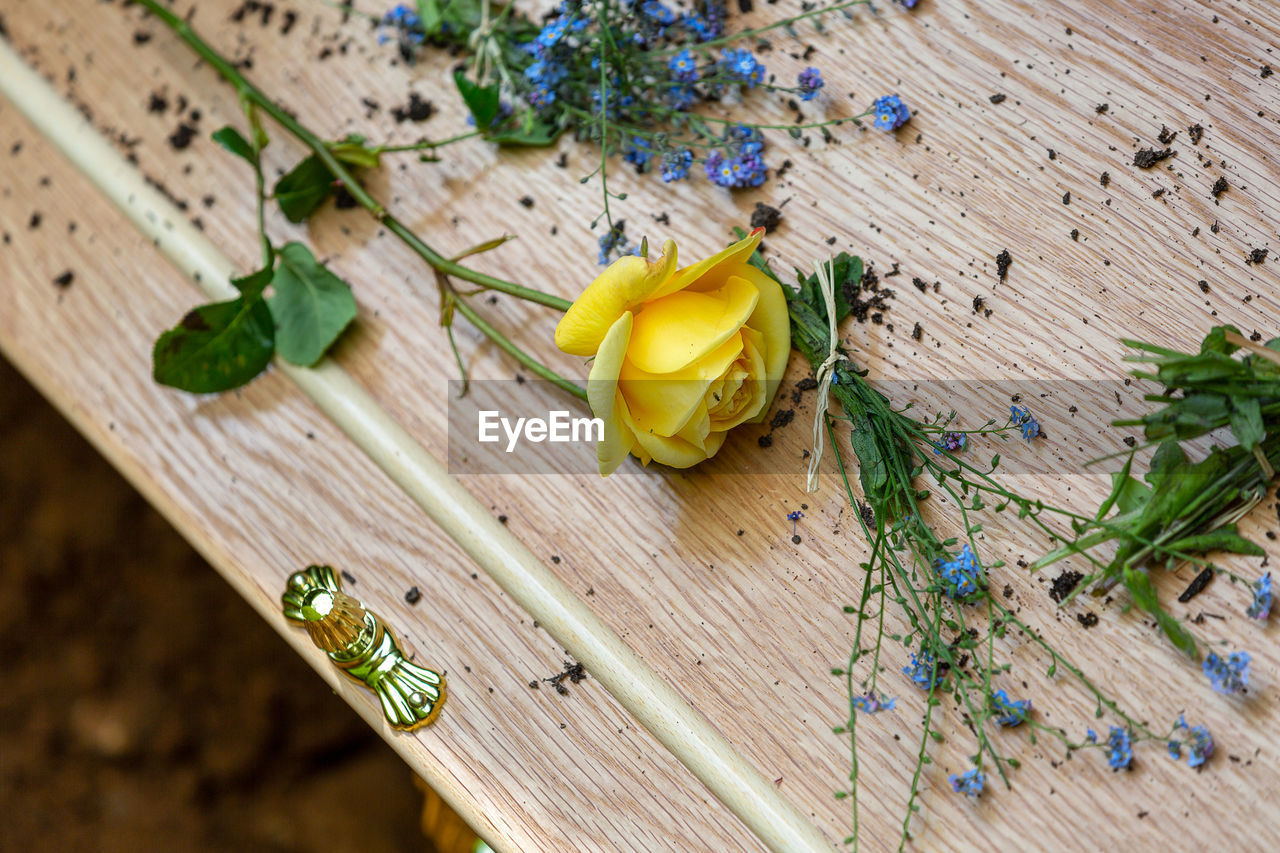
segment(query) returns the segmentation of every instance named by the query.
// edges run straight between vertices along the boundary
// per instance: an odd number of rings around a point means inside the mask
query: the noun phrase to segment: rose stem
[[[322,140],[302,125],[251,83],[223,57],[193,31],[189,25],[155,0],[137,0],[185,42],[235,88],[242,99],[254,103],[286,130],[309,148],[357,202],[436,270],[481,286],[562,311],[567,310],[571,302],[560,297],[494,277],[449,260],[428,245],[374,199],[354,176],[332,153]]]

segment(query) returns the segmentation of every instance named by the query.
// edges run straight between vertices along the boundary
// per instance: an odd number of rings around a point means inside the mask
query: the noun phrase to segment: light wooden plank
[[[773,150],[796,163],[781,185],[736,198],[698,182],[675,187],[617,174],[633,236],[677,236],[687,257],[716,247],[755,199],[788,203],[783,230],[766,241],[784,269],[825,251],[828,235],[887,266],[902,263],[893,327],[848,330],[873,372],[884,376],[1119,377],[1119,335],[1135,335],[1190,346],[1213,321],[1276,334],[1275,265],[1245,266],[1245,251],[1274,242],[1276,79],[1258,76],[1280,29],[1269,4],[1161,2],[1119,10],[1100,0],[1069,4],[995,1],[976,7],[924,3],[913,17],[892,12],[815,40],[832,111],[896,89],[920,112],[897,137],[842,132],[842,145]],[[840,687],[825,671],[845,657],[848,627],[837,607],[855,595],[862,546],[841,521],[843,503],[828,481],[818,496],[802,494],[807,429],[792,426],[764,453],[744,434],[728,452],[734,465],[794,458],[796,475],[744,477],[652,472],[601,482],[589,477],[467,480],[536,552],[562,557],[556,571],[576,590],[593,589],[598,611],[740,747],[836,840],[844,835],[848,814],[830,795],[847,768],[843,742],[828,730],[842,716]],[[1100,679],[1155,722],[1170,720],[1182,709],[1212,728],[1221,751],[1205,773],[1192,776],[1154,749],[1139,753],[1140,771],[1117,780],[1091,755],[1054,768],[1055,750],[1023,746],[1015,788],[972,804],[947,796],[945,775],[962,767],[970,745],[961,737],[940,749],[927,776],[925,847],[955,847],[977,837],[1002,846],[1102,843],[1109,826],[1123,826],[1134,845],[1178,844],[1188,834],[1242,841],[1280,837],[1276,820],[1250,805],[1278,782],[1267,731],[1275,727],[1276,651],[1239,616],[1241,592],[1217,583],[1195,606],[1232,617],[1206,626],[1206,635],[1254,649],[1257,687],[1242,707],[1209,694],[1199,674],[1155,642],[1138,619],[1110,605],[1092,632],[1053,618],[1042,588],[1009,568],[1003,571],[1026,615],[1075,655],[1099,661]],[[251,203],[244,174],[203,137],[236,114],[234,99],[174,41],[160,35],[134,49],[130,35],[155,29],[119,8],[51,2],[5,10],[14,41],[61,81],[93,110],[97,123],[126,131],[144,168],[192,205],[215,241],[248,267],[254,256]],[[592,154],[574,149],[567,171],[554,167],[555,152],[500,155],[480,144],[454,150],[444,164],[387,170],[373,185],[415,227],[453,249],[509,229],[523,238],[480,262],[493,270],[526,270],[530,281],[571,297],[596,270],[588,222],[598,208],[598,188],[578,186]],[[446,379],[456,371],[434,324],[434,301],[413,287],[429,280],[419,263],[357,214],[329,212],[310,225],[308,236],[356,286],[364,319],[337,357],[441,458],[445,454]],[[333,11],[308,7],[292,33],[229,22],[227,4],[203,4],[195,22],[217,43],[255,59],[254,78],[327,132],[444,136],[462,126],[455,114],[409,129],[379,114],[366,121],[360,97],[402,103],[410,87],[445,103],[444,63],[392,67],[359,24],[338,30]],[[919,702],[904,683],[901,710],[865,741],[864,826],[873,839],[895,835]],[[1087,726],[1091,708],[1076,691],[1047,685],[1030,650],[1014,643],[1015,678],[1051,721]],[[165,142],[179,118],[147,113],[146,95],[163,87],[199,101],[202,136],[180,154]],[[526,346],[547,353],[554,318],[501,298],[496,315]],[[990,557],[1035,558],[1044,545],[1016,524],[987,526]],[[1132,149],[1153,144],[1162,124],[1181,130],[1171,170],[1130,168]],[[1045,479],[1030,485],[1082,508],[1097,500],[1096,481]],[[509,378],[511,365],[473,337],[465,348],[477,377]],[[147,315],[150,335],[179,315],[185,292],[170,284],[149,297],[168,307]],[[790,545],[784,514],[804,501],[810,505],[800,546]],[[1055,437],[1069,428],[1065,400],[1045,404],[1045,423]],[[993,256],[1004,247],[1015,256],[1008,282],[995,284]],[[778,39],[768,62],[782,76],[793,71]],[[1233,184],[1218,206],[1207,190],[1220,173]],[[912,276],[944,282],[938,295],[905,286]],[[283,168],[299,150],[277,141],[271,164]],[[5,203],[7,230],[20,229],[25,206]],[[1185,126],[1199,122],[1207,130],[1200,147],[1188,145]],[[974,317],[970,303],[980,294],[994,314]],[[316,62],[323,46],[345,44],[349,51]],[[908,337],[916,320],[925,328],[923,345]],[[156,261],[121,268],[137,278]],[[670,229],[647,224],[669,212]]]
[[[706,838],[717,844],[758,850],[759,842],[593,679],[574,686],[564,698],[537,681],[558,671],[565,656],[556,643],[496,586],[321,414],[280,373],[239,394],[213,399],[171,394],[151,383],[146,362],[152,328],[193,296],[172,269],[157,264],[140,276],[136,261],[156,252],[6,103],[6,148],[21,144],[4,171],[7,210],[31,203],[50,214],[6,243],[0,347],[351,704],[498,849],[680,849],[677,838]],[[447,670],[449,694],[444,715],[430,728],[412,736],[389,729],[372,694],[349,683],[280,613],[279,597],[289,572],[317,560],[349,570],[358,580],[350,589],[399,631],[422,662]],[[76,276],[65,292],[53,283],[55,264],[64,264]],[[415,584],[424,592],[422,602],[411,606],[403,596]]]

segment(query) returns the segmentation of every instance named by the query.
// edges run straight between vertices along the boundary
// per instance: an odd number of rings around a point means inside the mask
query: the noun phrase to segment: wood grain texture
[[[888,326],[850,327],[848,338],[877,377],[1119,378],[1122,335],[1192,346],[1215,321],[1276,335],[1276,260],[1247,266],[1248,249],[1275,245],[1277,77],[1260,77],[1280,28],[1271,4],[1159,2],[1118,11],[1104,1],[946,5],[925,0],[911,17],[892,10],[810,37],[829,84],[816,108],[832,113],[897,90],[918,112],[895,136],[841,131],[839,145],[774,143],[774,157],[793,160],[785,177],[753,195],[729,195],[702,182],[674,186],[616,171],[631,236],[676,237],[686,258],[715,249],[757,200],[786,204],[783,228],[766,242],[779,270],[829,251],[825,238],[902,272]],[[147,377],[149,342],[194,300],[194,293],[7,110],[0,147],[3,282],[0,346],[213,561],[270,620],[286,568],[313,559],[370,567],[362,593],[458,684],[461,662],[473,668],[438,725],[420,739],[392,738],[417,768],[433,771],[491,823],[481,829],[528,849],[679,848],[691,837],[731,850],[752,844],[742,828],[600,691],[570,705],[523,684],[558,658],[491,585],[471,580],[458,554],[276,375],[227,398],[199,400],[154,388]],[[599,612],[835,841],[847,834],[848,810],[829,795],[847,771],[847,743],[829,731],[844,715],[840,685],[826,673],[847,655],[850,625],[838,608],[857,594],[864,546],[842,520],[845,505],[828,474],[819,494],[802,493],[807,426],[778,430],[766,452],[746,430],[709,472],[634,472],[622,477],[469,477],[466,482],[575,589],[588,591]],[[962,768],[973,745],[961,734],[934,750],[918,843],[922,848],[1099,846],[1120,833],[1143,850],[1217,837],[1234,846],[1280,840],[1280,819],[1256,807],[1280,788],[1273,746],[1277,669],[1273,630],[1245,624],[1242,591],[1218,581],[1190,607],[1228,618],[1202,625],[1203,637],[1253,650],[1255,687],[1243,703],[1219,698],[1120,601],[1084,605],[1102,618],[1091,632],[1053,611],[1041,578],[1026,578],[1014,561],[1038,557],[1046,543],[1010,519],[987,523],[984,546],[1028,618],[1157,726],[1184,711],[1213,730],[1220,754],[1198,775],[1148,747],[1133,773],[1115,779],[1096,754],[1072,758],[1008,732],[1000,743],[1025,761],[1013,788],[971,803],[948,795],[945,776]],[[206,135],[237,115],[234,98],[171,37],[116,4],[8,2],[3,13],[12,42],[78,101],[248,269],[255,255],[250,185],[238,163],[218,153]],[[555,166],[556,151],[506,154],[480,144],[452,149],[444,164],[389,166],[371,184],[418,231],[455,250],[507,230],[522,238],[477,263],[571,298],[593,274],[598,185],[578,185],[594,154],[570,147],[567,169]],[[253,61],[252,77],[325,133],[408,139],[462,130],[442,61],[404,68],[373,44],[366,25],[306,3],[293,30],[230,20],[234,2],[202,3],[193,23],[218,46]],[[327,210],[304,230],[273,220],[274,235],[305,235],[355,287],[363,316],[336,357],[441,459],[446,455],[446,380],[455,374],[424,268],[361,214]],[[886,680],[901,709],[862,728],[864,838],[896,838],[921,703],[892,660]],[[1081,691],[1043,677],[1044,662],[1017,638],[1007,643],[1011,691],[1032,698],[1045,721],[1079,730],[1096,723]],[[549,354],[553,316],[500,298],[492,313],[525,347]],[[1100,497],[1096,477],[1020,477],[1018,485],[1086,510]],[[430,560],[446,616],[433,623],[399,598]],[[449,108],[426,125],[397,125],[385,112],[415,90]],[[1070,456],[1070,399],[1045,399],[1038,408],[1055,452]],[[1148,172],[1130,166],[1134,149],[1154,145],[1162,124],[1179,131],[1177,157]],[[463,347],[476,378],[510,378],[513,366],[475,335]],[[197,136],[183,152],[170,147],[179,94],[202,112]],[[802,67],[780,37],[767,61],[781,79]],[[268,149],[270,169],[288,167],[300,151],[280,138]],[[801,545],[792,545],[785,512],[807,503]],[[1015,258],[1007,282],[996,284],[993,257],[1007,247]],[[765,100],[752,114],[786,121],[788,111]],[[1246,531],[1261,538],[1272,509],[1256,511]],[[1208,188],[1222,174],[1232,186],[1216,205]],[[51,283],[66,268],[78,277],[65,293]],[[151,91],[170,100],[166,112],[148,112]],[[942,286],[924,294],[906,284],[915,276]],[[1174,596],[1187,577],[1166,579],[1161,592]],[[370,704],[340,687],[376,726]],[[946,731],[961,731],[960,715],[948,707]],[[973,313],[973,297],[985,297],[991,316]],[[366,118],[365,96],[384,107]],[[1205,127],[1197,147],[1185,127]]]

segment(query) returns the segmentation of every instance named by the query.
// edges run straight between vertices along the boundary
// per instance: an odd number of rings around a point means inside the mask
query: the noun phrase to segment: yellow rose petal
[[[636,309],[673,275],[677,258],[675,242],[668,240],[664,245],[662,255],[653,260],[630,256],[618,259],[592,282],[568,310],[556,328],[555,341],[558,348],[569,354],[583,356],[595,355],[606,335],[623,313]]]
[[[617,468],[631,451],[634,445],[632,432],[627,425],[629,417],[626,411],[626,404],[618,390],[618,380],[633,327],[633,314],[625,311],[605,334],[592,365],[587,384],[588,401],[594,415],[604,421],[604,438],[596,444],[600,473],[606,477]]]
[[[704,404],[699,406],[693,416],[675,436],[705,451],[706,443],[712,431],[712,422],[706,406]]]
[[[712,432],[707,436],[704,446],[700,447],[678,437],[669,437],[659,436],[637,430],[634,435],[637,443],[636,454],[642,456],[646,454],[659,463],[675,468],[687,468],[697,464],[715,454],[723,443],[726,433],[720,432]]]
[[[776,280],[750,265],[744,265],[736,273],[755,285],[760,294],[756,307],[746,325],[763,336],[763,342],[756,345],[764,360],[764,373],[761,377],[766,383],[764,405],[755,420],[763,419],[785,373],[791,350],[790,323],[786,302],[781,286]]]
[[[761,334],[745,326],[742,331],[744,342],[743,356],[735,363],[732,373],[742,375],[731,405],[712,415],[712,426],[715,430],[726,431],[745,422],[761,419],[767,412],[771,396],[767,393],[769,386],[764,373],[765,361],[760,350],[763,338]]]
[[[628,352],[629,359],[641,370],[655,374],[667,374],[682,369],[715,350],[737,333],[751,315],[759,299],[759,289],[744,278],[733,276],[721,288],[707,293],[683,291],[646,304],[636,317]]]
[[[744,263],[759,244],[764,232],[764,228],[757,228],[742,240],[729,246],[710,258],[678,271],[664,284],[650,295],[649,299],[655,300],[684,289],[692,285],[694,290],[705,290],[720,287],[727,279],[722,270],[717,269],[720,265]]]
[[[667,374],[657,375],[641,370],[629,359],[623,364],[619,377],[619,389],[628,402],[628,406],[638,430],[667,436],[674,435],[682,429],[703,401],[710,382],[725,372],[742,354],[743,342],[741,335],[735,333],[715,350],[683,369]]]
[[[614,400],[613,410],[610,417],[601,416],[604,421],[604,431],[602,440],[597,443],[597,455],[598,465],[601,476],[608,476],[615,471],[636,448],[634,435],[627,425],[628,416],[627,405],[621,394],[616,394]],[[647,465],[649,460],[641,456],[642,463]]]

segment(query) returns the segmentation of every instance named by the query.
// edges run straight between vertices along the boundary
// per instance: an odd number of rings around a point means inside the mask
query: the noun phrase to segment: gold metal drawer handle
[[[326,652],[335,665],[351,678],[366,685],[379,699],[388,722],[395,728],[408,731],[427,725],[439,714],[446,697],[445,680],[440,674],[411,662],[405,656],[392,632],[380,618],[366,610],[359,601],[341,591],[341,582],[331,566],[312,566],[290,576],[282,599],[284,616],[304,626],[314,644]]]

